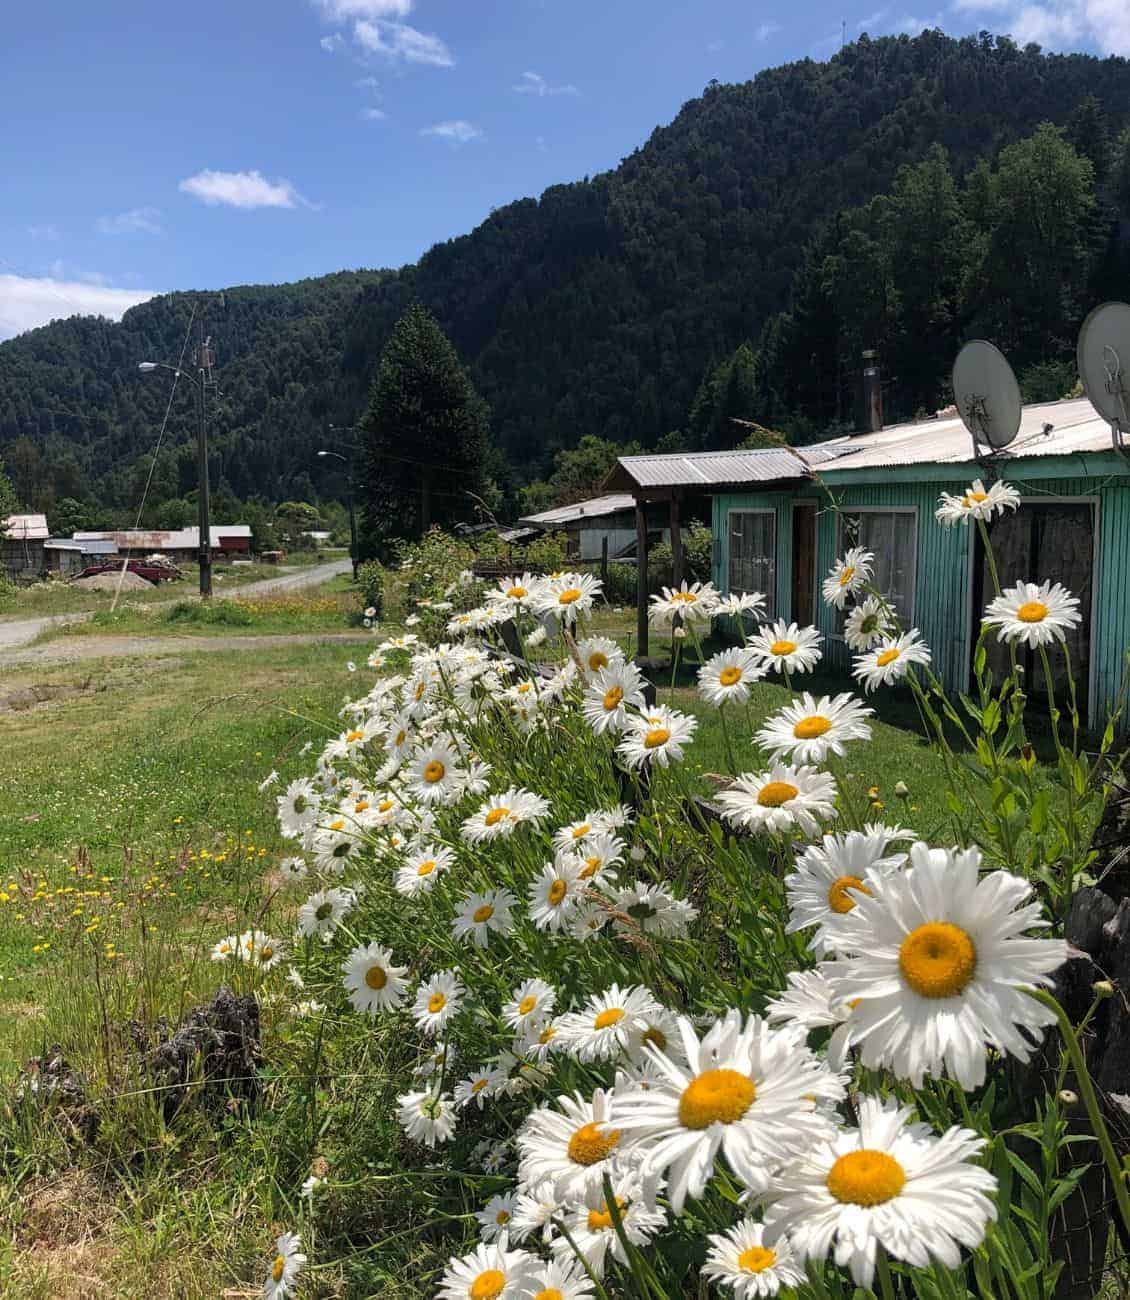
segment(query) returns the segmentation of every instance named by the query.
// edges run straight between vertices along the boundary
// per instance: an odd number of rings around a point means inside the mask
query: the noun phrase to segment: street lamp
[[[354,581],[357,579],[358,562],[357,535],[354,505],[352,464],[350,458],[332,450],[320,450],[316,453],[318,457],[331,457],[341,460],[347,466],[347,503],[350,526],[350,557]]]
[[[199,589],[201,598],[208,599],[212,597],[212,566],[210,532],[210,497],[206,433],[205,402],[206,377],[211,368],[210,350],[203,336],[202,324],[197,357],[198,375],[167,363],[144,361],[138,364],[139,372],[149,374],[163,368],[192,383],[195,389],[198,418],[197,452],[198,458]]]

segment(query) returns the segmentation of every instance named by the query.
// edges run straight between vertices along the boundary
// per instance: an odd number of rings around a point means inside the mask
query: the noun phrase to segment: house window
[[[872,584],[889,602],[897,612],[902,623],[907,627],[914,623],[915,611],[917,514],[915,509],[895,510],[868,509],[844,512],[841,516],[839,555],[851,547],[860,547],[874,554]]]
[[[766,617],[775,617],[776,558],[776,515],[774,510],[729,511],[729,552],[728,591],[732,594],[759,592],[766,598]]]

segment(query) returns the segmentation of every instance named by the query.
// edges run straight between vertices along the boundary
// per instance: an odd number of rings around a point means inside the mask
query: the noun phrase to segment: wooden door
[[[817,508],[815,502],[794,502],[792,510],[792,569],[791,618],[803,627],[815,623],[816,533],[816,520]]]

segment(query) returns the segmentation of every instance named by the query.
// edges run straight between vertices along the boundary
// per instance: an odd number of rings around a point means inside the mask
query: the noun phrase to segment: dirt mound
[[[117,590],[120,581],[122,591],[151,590],[153,585],[143,577],[129,571],[123,573],[116,572],[97,574],[74,580],[72,586],[88,590]]]

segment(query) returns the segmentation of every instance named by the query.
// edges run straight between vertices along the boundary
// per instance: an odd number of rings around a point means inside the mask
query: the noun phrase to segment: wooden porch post
[[[637,496],[635,506],[637,545],[637,659],[648,656],[648,545],[646,507],[646,502]]]
[[[680,502],[679,493],[676,489],[672,491],[669,509],[669,517],[672,557],[673,585],[676,589],[681,585],[684,575],[684,557],[681,537],[680,516]]]

